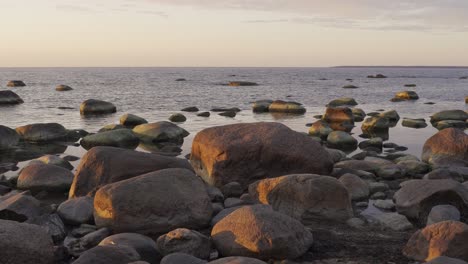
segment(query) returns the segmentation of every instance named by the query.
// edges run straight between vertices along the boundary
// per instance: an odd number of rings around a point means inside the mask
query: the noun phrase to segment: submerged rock
[[[94,202],[96,224],[100,227],[108,227],[118,233],[123,232],[134,232],[153,235],[168,232],[176,228],[183,227],[196,229],[208,226],[212,213],[211,202],[202,180],[189,170],[185,169],[165,169],[103,186],[97,191]]]
[[[353,106],[358,105],[354,98],[350,98],[344,97],[342,98],[336,99],[329,102],[327,106],[330,107],[347,106]]]
[[[303,114],[307,111],[306,110],[300,103],[287,101],[286,101],[277,100],[272,102],[268,108],[269,112],[285,113],[296,114]]]
[[[117,110],[114,104],[105,101],[93,99],[89,99],[85,101],[80,105],[80,111],[81,115],[97,115],[104,114],[115,113]]]
[[[183,144],[183,139],[189,135],[189,132],[173,123],[166,121],[159,122],[139,125],[134,128],[133,131],[140,139],[143,142],[159,143],[164,142],[170,142],[178,144]]]
[[[312,234],[298,221],[283,214],[274,211],[268,206],[261,205],[241,207],[225,217],[213,227],[211,234],[216,247],[222,256],[237,256],[252,257],[262,259],[294,259],[304,254],[309,249],[313,242]],[[268,240],[268,243],[263,242]]]
[[[12,80],[7,83],[7,87],[23,87],[27,85],[23,82],[24,81],[19,80]]]
[[[116,129],[118,130],[113,130],[99,133],[86,136],[80,142],[81,146],[88,150],[94,147],[99,146],[106,146],[122,148],[135,149],[140,144],[140,139],[129,129]]]
[[[232,181],[238,182],[244,187],[256,180],[295,173],[308,173],[327,174],[331,172],[332,166],[332,161],[328,153],[316,142],[308,136],[294,131],[282,124],[271,122],[262,122],[260,123],[251,123],[237,124],[207,128],[199,132],[194,138],[192,148],[190,160],[194,169],[207,183],[220,187]]]
[[[370,75],[366,77],[369,78],[376,78],[381,79],[382,78],[386,78],[388,77],[382,74],[377,74],[375,75]]]
[[[12,91],[8,90],[4,90],[6,91],[0,91],[0,105],[11,105],[24,103],[24,102],[17,94]]]
[[[288,215],[304,223],[308,223],[315,220],[321,220],[325,219],[337,221],[345,221],[352,216],[351,198],[347,190],[343,184],[333,177],[310,174],[294,174],[280,177],[257,181],[249,186],[249,194],[263,204],[271,205],[275,211]]]
[[[200,109],[194,106],[190,106],[192,107],[186,107],[182,109],[181,110],[181,111],[186,112],[198,112],[199,110]]]
[[[242,81],[232,81],[228,83],[228,86],[258,86],[258,84],[254,82]]]

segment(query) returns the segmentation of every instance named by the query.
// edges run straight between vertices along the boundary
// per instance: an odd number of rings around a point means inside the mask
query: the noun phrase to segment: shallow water
[[[183,154],[189,153],[192,140],[195,134],[202,129],[213,126],[242,122],[273,121],[284,123],[296,131],[307,132],[306,124],[314,121],[313,115],[324,113],[326,104],[331,100],[341,97],[354,97],[364,111],[371,112],[380,109],[397,110],[401,117],[422,118],[429,120],[430,115],[441,110],[456,109],[468,110],[468,105],[463,102],[468,93],[468,80],[461,80],[459,77],[468,75],[468,69],[426,68],[26,68],[16,69],[0,68],[0,89],[6,89],[7,80],[23,80],[27,87],[11,88],[26,102],[20,105],[0,108],[0,124],[14,128],[25,124],[45,122],[57,122],[70,129],[79,127],[93,133],[106,124],[117,123],[120,116],[125,113],[132,113],[145,118],[150,122],[166,120],[172,114],[187,106],[197,106],[202,111],[207,111],[214,107],[238,107],[243,110],[234,118],[222,117],[213,112],[210,118],[197,117],[195,113],[184,113],[188,118],[187,122],[180,125],[191,133],[183,145]],[[251,102],[259,99],[280,99],[300,102],[308,109],[304,116],[275,117],[270,114],[254,114],[251,110]],[[422,145],[426,139],[438,131],[429,125],[426,129],[416,129],[401,127],[401,120],[396,127],[390,129],[390,141],[410,148],[405,152],[420,156]],[[80,102],[90,98],[105,100],[114,103],[118,109],[118,113],[95,118],[82,118],[79,113]],[[404,90],[415,90],[421,98],[414,102],[405,102],[393,103],[389,101],[395,93]],[[228,87],[219,84],[236,80],[258,82],[260,86],[246,87]],[[70,146],[64,152],[68,154],[81,155],[85,152],[82,148]],[[57,92],[54,87],[59,84],[65,84],[73,87],[74,91],[64,92]],[[380,72],[390,78],[384,79],[367,79],[366,75],[374,75]],[[345,89],[341,87],[351,83],[360,89]],[[359,122],[353,132],[356,136],[361,134]],[[404,84],[417,84],[415,88],[405,88]],[[175,82],[179,78],[186,78],[186,82]],[[61,110],[57,107],[72,107],[73,109]],[[436,105],[423,104],[430,101]],[[350,77],[352,82],[346,81]]]

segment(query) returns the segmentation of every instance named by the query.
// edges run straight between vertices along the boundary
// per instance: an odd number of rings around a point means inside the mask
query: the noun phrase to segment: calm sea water
[[[212,126],[243,122],[274,121],[284,123],[296,131],[307,132],[306,124],[314,121],[313,115],[324,113],[326,104],[331,100],[341,97],[353,97],[366,112],[382,109],[389,110],[396,109],[401,117],[422,118],[429,120],[430,115],[441,110],[456,109],[468,110],[468,106],[464,102],[464,97],[468,95],[468,80],[461,80],[459,77],[468,75],[468,69],[426,68],[24,68],[18,69],[0,68],[0,89],[6,89],[7,80],[23,80],[28,86],[19,88],[11,88],[26,101],[20,105],[0,108],[0,124],[14,128],[31,123],[50,122],[60,123],[69,129],[80,128],[93,133],[106,124],[117,123],[120,116],[125,113],[131,113],[144,117],[150,122],[166,120],[172,114],[187,106],[198,106],[203,112],[215,107],[238,107],[243,110],[234,118],[221,117],[214,113],[210,118],[197,117],[195,113],[184,113],[188,118],[187,122],[180,125],[191,133],[183,145],[183,154],[189,153],[192,140],[195,134],[202,129]],[[302,116],[277,118],[269,114],[254,114],[251,110],[251,102],[259,99],[274,99],[291,100],[303,103],[308,112]],[[402,127],[401,122],[390,130],[390,141],[408,147],[408,153],[420,156],[423,141],[438,131],[430,126],[424,129],[414,129]],[[82,118],[79,113],[80,102],[90,98],[105,100],[114,103],[119,110],[116,114],[95,118]],[[419,101],[394,103],[389,101],[396,92],[409,89],[416,91],[420,97]],[[248,87],[228,87],[219,84],[237,80],[258,82],[260,86]],[[75,90],[68,92],[57,92],[54,87],[59,84],[70,85]],[[64,153],[80,155],[85,151],[79,147],[69,146]],[[367,79],[366,75],[372,75],[382,73],[390,78],[384,79]],[[345,89],[341,87],[351,83],[360,89]],[[356,137],[361,134],[359,122],[353,132]],[[404,84],[417,84],[416,88],[404,88]],[[176,82],[176,78],[186,78],[186,82]],[[72,107],[73,109],[61,110],[57,107]],[[437,103],[433,105],[423,104],[430,101]],[[345,79],[353,79],[352,83]]]

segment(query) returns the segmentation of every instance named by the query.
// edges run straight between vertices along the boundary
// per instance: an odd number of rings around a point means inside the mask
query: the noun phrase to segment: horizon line
[[[10,69],[33,68],[455,68],[453,69],[460,68],[458,69],[468,68],[468,66],[440,65],[339,65],[337,66],[12,66],[14,67],[6,66],[0,66],[0,69]]]

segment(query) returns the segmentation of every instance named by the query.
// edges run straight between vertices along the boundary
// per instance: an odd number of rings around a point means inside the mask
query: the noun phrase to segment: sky
[[[345,65],[417,65],[468,66],[468,0],[462,0],[281,0],[20,0],[0,0],[0,67],[144,67],[151,66],[174,67],[321,67]]]

